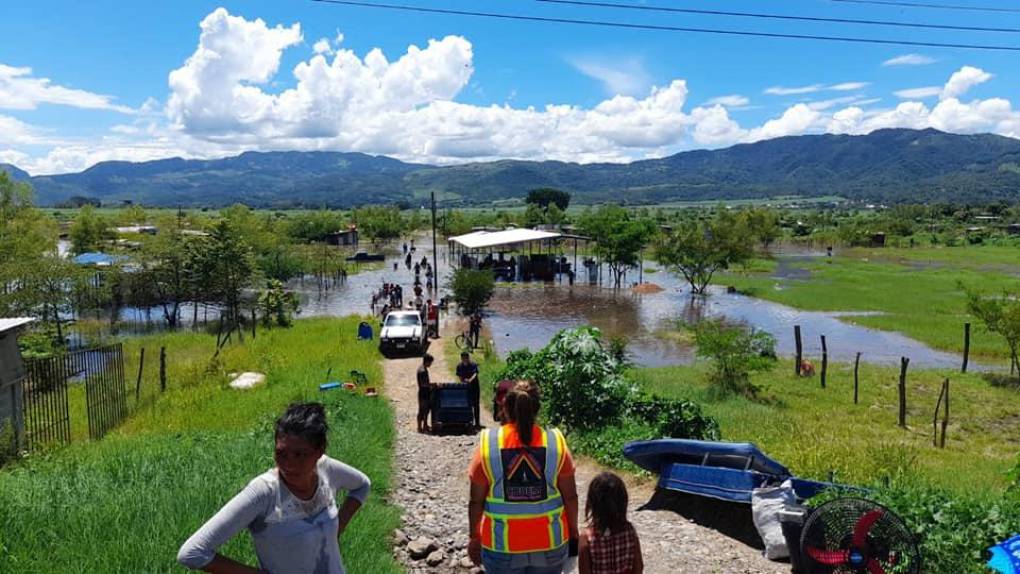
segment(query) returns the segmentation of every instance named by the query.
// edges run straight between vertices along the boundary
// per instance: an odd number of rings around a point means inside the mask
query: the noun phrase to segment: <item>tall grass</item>
[[[373,495],[345,533],[341,546],[345,562],[351,572],[399,572],[392,558],[388,535],[399,523],[399,511],[383,502],[390,485],[394,432],[392,412],[384,400],[351,395],[342,391],[318,392],[328,367],[345,377],[352,368],[368,373],[371,383],[381,387],[379,357],[374,345],[354,340],[359,318],[301,320],[291,329],[260,333],[256,341],[231,347],[209,368],[214,338],[198,334],[175,334],[130,341],[129,346],[166,345],[170,359],[168,392],[143,405],[126,424],[102,441],[80,444],[28,459],[0,473],[0,572],[159,572],[175,570],[175,553],[182,542],[251,479],[272,466],[272,421],[288,403],[300,400],[324,400],[332,425],[328,453],[365,471],[373,481]],[[225,373],[246,370],[266,372],[267,385],[244,393],[227,389]],[[255,565],[250,538],[242,534],[221,550],[224,554]]]
[[[1020,441],[1020,398],[1015,391],[992,386],[975,375],[951,375],[951,408],[946,449],[933,448],[931,422],[944,374],[936,371],[914,371],[907,374],[908,429],[898,428],[898,369],[863,364],[860,373],[860,402],[853,405],[853,365],[841,364],[830,365],[827,389],[820,388],[818,378],[798,379],[792,375],[792,361],[782,361],[773,371],[752,376],[753,383],[761,386],[766,402],[755,402],[738,396],[718,400],[709,390],[703,365],[637,369],[632,374],[644,389],[665,396],[691,400],[700,403],[706,413],[718,420],[724,440],[753,442],[799,475],[824,479],[832,469],[840,481],[861,484],[905,472],[960,493],[1001,491],[1006,482],[1006,472],[1014,461]]]

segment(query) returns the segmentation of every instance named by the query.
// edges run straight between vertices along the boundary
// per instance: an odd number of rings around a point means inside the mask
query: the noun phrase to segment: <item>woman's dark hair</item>
[[[275,427],[275,438],[279,438],[284,435],[298,436],[317,448],[325,449],[328,427],[324,405],[320,403],[294,403],[289,406],[282,416],[277,419]]]
[[[509,418],[516,426],[519,437],[524,445],[530,444],[532,437],[532,431],[540,406],[540,399],[538,387],[529,381],[518,381],[507,394],[505,402],[505,412]]]
[[[627,522],[626,515],[628,503],[628,495],[626,487],[621,478],[612,472],[603,472],[593,478],[589,484],[585,509],[585,517],[590,526],[600,533],[608,529],[612,532],[619,532]]]

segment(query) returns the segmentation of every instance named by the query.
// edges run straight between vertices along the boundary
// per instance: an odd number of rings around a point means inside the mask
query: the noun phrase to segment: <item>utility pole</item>
[[[438,286],[438,281],[439,273],[437,257],[436,226],[436,208],[435,193],[434,190],[431,194],[432,235],[433,251],[433,275],[432,277],[434,289],[434,296],[438,299],[439,295]]]

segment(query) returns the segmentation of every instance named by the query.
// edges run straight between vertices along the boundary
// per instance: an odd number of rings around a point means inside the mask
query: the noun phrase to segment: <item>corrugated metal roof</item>
[[[36,320],[33,318],[0,318],[0,334],[8,331],[28,324]]]
[[[450,238],[450,240],[470,249],[475,249],[509,245],[556,238],[561,237],[560,233],[535,230],[531,229],[510,229],[505,231],[490,232],[480,231]]]

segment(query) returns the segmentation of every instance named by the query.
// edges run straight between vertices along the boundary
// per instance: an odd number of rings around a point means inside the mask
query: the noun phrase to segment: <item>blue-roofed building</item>
[[[87,266],[106,267],[126,261],[128,257],[120,255],[113,255],[100,252],[88,252],[79,255],[73,258],[73,262],[78,265]]]

